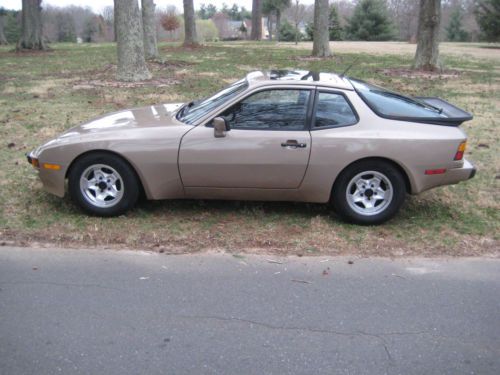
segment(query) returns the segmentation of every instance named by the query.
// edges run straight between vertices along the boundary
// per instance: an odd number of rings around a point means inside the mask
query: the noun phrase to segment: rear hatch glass
[[[369,107],[378,115],[385,118],[407,121],[429,123],[442,125],[457,126],[464,122],[472,119],[472,115],[440,98],[433,98],[421,97],[413,98],[367,83],[363,81],[351,78],[350,81],[356,91]]]

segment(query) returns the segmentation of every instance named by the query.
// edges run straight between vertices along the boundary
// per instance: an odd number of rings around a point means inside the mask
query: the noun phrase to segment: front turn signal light
[[[60,170],[62,166],[55,164],[44,163],[43,166],[45,169],[56,170]]]
[[[455,155],[454,160],[462,160],[465,152],[466,148],[467,141],[462,141],[459,146]]]

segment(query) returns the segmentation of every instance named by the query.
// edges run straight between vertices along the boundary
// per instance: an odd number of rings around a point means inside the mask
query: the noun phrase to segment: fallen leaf
[[[265,260],[269,263],[278,264],[283,264],[283,262],[278,261],[271,259],[267,259]]]

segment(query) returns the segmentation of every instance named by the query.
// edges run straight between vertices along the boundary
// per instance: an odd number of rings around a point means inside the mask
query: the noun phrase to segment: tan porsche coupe
[[[66,179],[69,194],[78,205],[91,214],[106,216],[119,215],[133,207],[141,193],[151,200],[188,198],[215,199],[295,201],[330,203],[344,219],[361,224],[379,224],[394,216],[403,203],[406,193],[415,194],[437,186],[457,183],[473,177],[476,169],[463,157],[466,144],[466,136],[458,125],[473,118],[470,114],[439,98],[411,98],[356,79],[329,73],[281,71],[253,72],[209,98],[184,104],[163,104],[121,111],[102,116],[71,129],[28,154],[28,161],[37,169],[46,191],[64,197]]]

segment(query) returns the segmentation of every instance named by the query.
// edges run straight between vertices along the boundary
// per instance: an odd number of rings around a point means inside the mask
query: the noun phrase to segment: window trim
[[[175,119],[187,125],[195,126],[196,127],[199,123],[204,121],[200,121],[212,112],[217,110],[222,104],[222,107],[225,103],[220,104],[214,108],[207,112],[201,116],[196,120],[192,122],[187,122],[182,120],[178,118],[180,111],[190,102],[187,102],[177,110],[175,114]],[[248,80],[243,79],[234,82],[228,86],[225,87],[213,94],[201,99],[202,102],[207,100],[215,95],[236,85],[241,82],[241,83],[246,85],[243,90],[238,93],[233,99],[236,99],[245,93],[250,88]]]
[[[345,93],[341,91],[330,89],[322,87],[320,88],[318,87],[315,91],[315,96],[314,105],[312,111],[312,116],[310,124],[310,131],[314,131],[352,126],[359,124],[360,118],[355,108]],[[349,106],[352,112],[356,119],[355,122],[342,125],[334,125],[319,127],[315,127],[316,119],[317,108],[319,101],[319,94],[321,93],[334,94],[341,95]]]
[[[263,87],[260,87],[257,89],[248,93],[248,95],[242,97],[236,100],[236,101],[220,111],[208,121],[203,125],[210,128],[214,126],[211,124],[214,118],[221,116],[222,113],[232,107],[238,103],[255,94],[266,91],[275,90],[296,90],[309,91],[309,97],[307,105],[304,126],[302,129],[269,129],[253,127],[243,128],[235,128],[231,127],[231,130],[250,130],[273,131],[309,131],[312,119],[313,110],[312,109],[314,105],[315,99],[315,88],[308,86],[305,87],[301,86],[289,86],[285,87],[273,86],[267,86]]]

